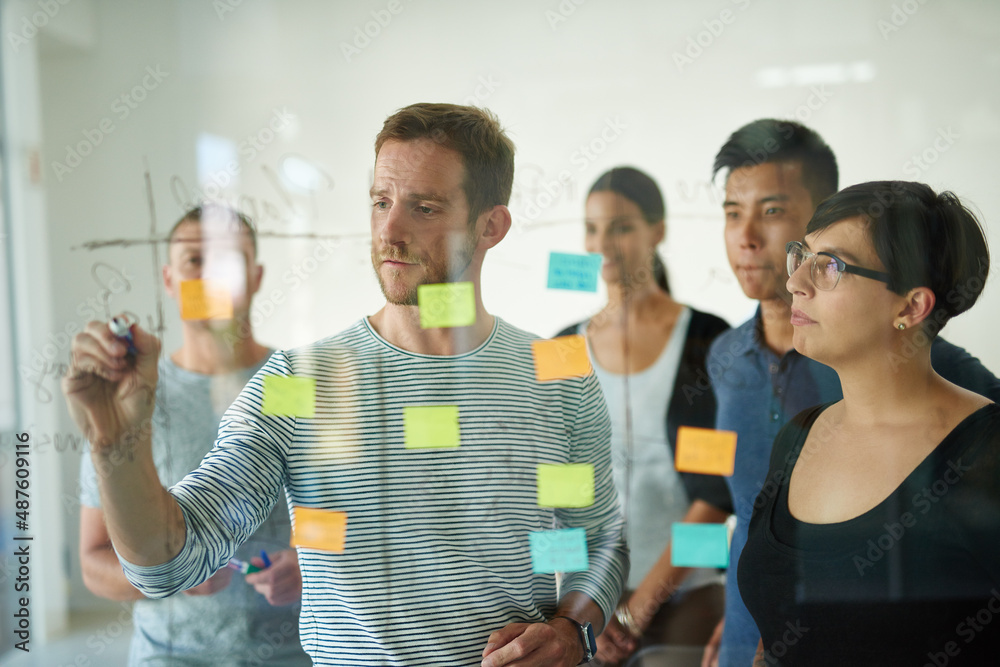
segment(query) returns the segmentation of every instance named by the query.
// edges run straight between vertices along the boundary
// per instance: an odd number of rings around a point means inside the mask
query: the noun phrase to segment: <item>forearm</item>
[[[629,610],[641,628],[645,627],[660,608],[676,591],[693,570],[689,567],[680,567],[672,565],[672,548],[669,543],[657,561],[644,578],[628,601]],[[723,523],[728,515],[721,510],[702,500],[695,500],[689,508],[682,521],[686,523]]]
[[[96,548],[84,555],[81,561],[82,576],[85,586],[97,596],[116,601],[127,601],[145,599],[145,596],[128,581],[123,572],[119,560],[112,547],[108,546]]]
[[[98,484],[108,532],[116,550],[121,557],[134,564],[144,566],[165,563],[178,554],[185,541],[185,527],[183,515],[176,501],[161,484],[153,462],[150,435],[147,428],[127,447],[119,446],[92,451],[93,463],[98,472]]]
[[[605,620],[603,613],[599,605],[587,595],[576,591],[570,591],[563,596],[559,603],[555,616],[566,616],[573,619],[582,624],[589,622],[593,627],[596,634],[604,627]]]

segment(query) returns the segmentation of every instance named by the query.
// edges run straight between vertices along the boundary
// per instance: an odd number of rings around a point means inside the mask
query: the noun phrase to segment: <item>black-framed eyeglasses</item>
[[[882,282],[889,283],[892,278],[889,274],[848,264],[834,255],[824,252],[814,253],[807,250],[800,241],[790,241],[785,247],[787,258],[786,266],[789,277],[807,260],[812,258],[810,275],[814,285],[819,289],[828,291],[834,289],[839,282],[841,275],[846,272]]]

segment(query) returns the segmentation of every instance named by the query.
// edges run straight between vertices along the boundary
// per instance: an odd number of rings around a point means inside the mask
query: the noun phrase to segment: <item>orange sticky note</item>
[[[180,285],[181,319],[186,320],[206,320],[233,319],[233,308],[232,297],[226,285],[208,280],[195,279],[182,281]]]
[[[294,526],[291,538],[291,546],[307,548],[340,553],[344,551],[346,532],[347,512],[332,511],[294,506]]]
[[[536,378],[540,382],[572,377],[581,377],[590,374],[592,370],[587,351],[585,338],[580,335],[571,335],[548,340],[538,340],[532,341],[532,350],[535,362]]]
[[[676,447],[675,467],[677,471],[728,476],[733,475],[737,438],[737,432],[682,426],[678,428]]]

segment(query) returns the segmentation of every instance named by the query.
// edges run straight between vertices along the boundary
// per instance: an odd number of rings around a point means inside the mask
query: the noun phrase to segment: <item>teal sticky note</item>
[[[589,566],[587,550],[586,531],[582,528],[557,530],[533,532],[529,534],[529,541],[533,570],[536,573],[575,572],[587,570]]]
[[[674,523],[672,527],[672,546],[671,565],[683,567],[701,567],[724,568],[729,566],[729,548],[726,524]]]
[[[557,289],[596,292],[600,270],[603,259],[600,254],[588,254],[584,255],[552,252],[550,256],[547,286],[550,289]]]

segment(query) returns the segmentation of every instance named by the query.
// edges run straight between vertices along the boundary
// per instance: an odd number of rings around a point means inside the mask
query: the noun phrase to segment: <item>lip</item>
[[[791,311],[790,323],[794,326],[803,326],[817,323],[804,313],[798,309],[792,308]]]
[[[415,264],[411,263],[404,262],[396,260],[390,260],[386,259],[381,262],[384,264],[396,267],[415,266]]]

